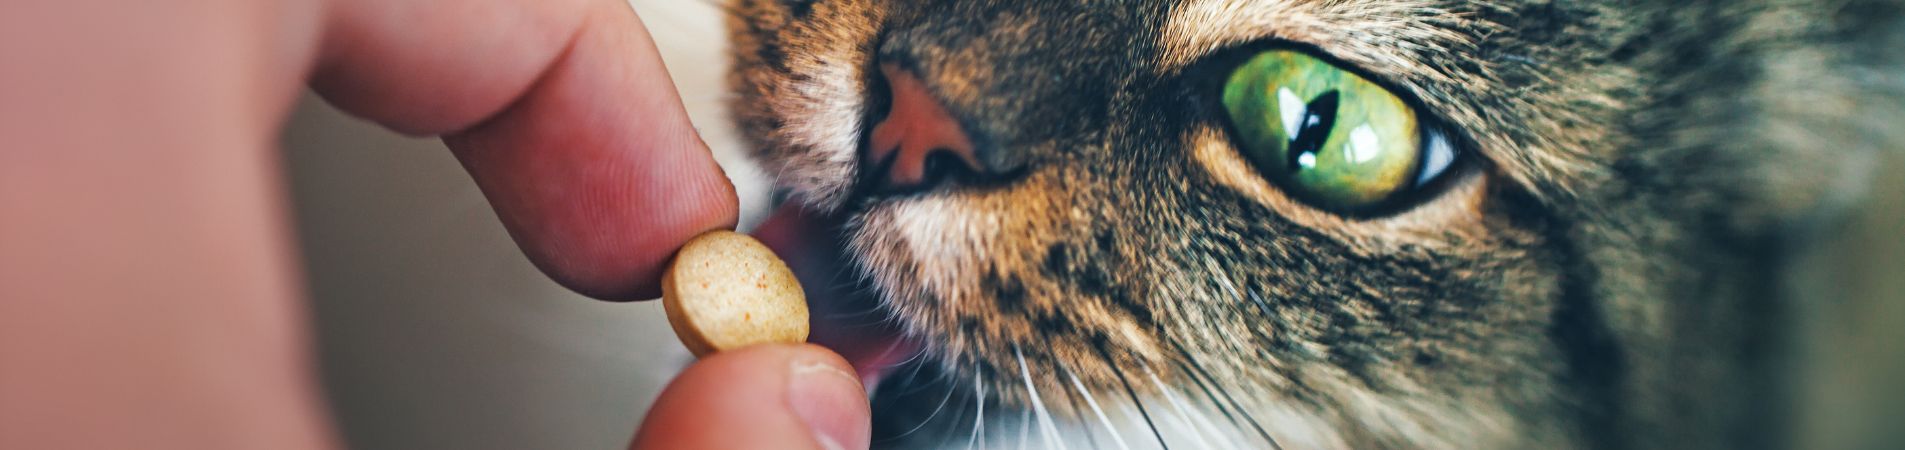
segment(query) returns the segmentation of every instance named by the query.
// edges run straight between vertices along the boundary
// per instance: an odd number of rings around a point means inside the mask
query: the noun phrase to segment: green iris
[[[1378,205],[1417,184],[1422,142],[1414,109],[1385,88],[1323,60],[1297,51],[1271,50],[1255,55],[1232,72],[1223,88],[1222,101],[1232,123],[1239,146],[1260,169],[1294,196],[1323,208],[1339,212],[1360,210]]]

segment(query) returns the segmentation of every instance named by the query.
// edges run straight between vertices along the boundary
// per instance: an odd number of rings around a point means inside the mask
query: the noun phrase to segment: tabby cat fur
[[[1903,2],[1891,0],[738,0],[731,2],[734,114],[762,164],[793,201],[846,217],[845,239],[857,280],[879,297],[880,311],[926,346],[910,376],[883,384],[876,403],[880,447],[1176,448],[1676,449],[1783,448],[1789,444],[1789,316],[1796,298],[1779,285],[1787,254],[1851,197],[1845,188],[1877,153],[1898,146]],[[1207,86],[1209,60],[1265,45],[1299,45],[1368,74],[1452,129],[1463,159],[1447,184],[1390,215],[1345,218],[1298,202],[1252,170],[1223,130]],[[919,192],[886,196],[867,189],[867,131],[886,114],[883,62],[911,69],[974,138],[990,177],[952,180]]]

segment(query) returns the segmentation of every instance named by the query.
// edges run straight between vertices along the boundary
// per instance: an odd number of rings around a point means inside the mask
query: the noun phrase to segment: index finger
[[[586,295],[606,299],[654,298],[661,269],[678,246],[704,231],[734,227],[737,206],[734,190],[693,128],[647,32],[628,4],[618,0],[513,1],[508,0],[346,0],[334,5],[313,86],[345,110],[407,132],[445,135],[445,140],[484,193],[508,231],[532,262],[557,282]]]

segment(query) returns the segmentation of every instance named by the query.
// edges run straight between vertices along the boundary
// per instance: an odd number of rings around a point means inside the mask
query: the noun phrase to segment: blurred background
[[[338,112],[309,95],[299,105],[283,139],[314,317],[323,378],[340,427],[353,449],[623,449],[648,405],[668,379],[691,359],[668,328],[658,302],[605,303],[570,293],[547,279],[521,255],[469,177],[437,139],[403,137]],[[744,226],[760,220],[766,194],[763,180],[743,156],[725,117],[725,31],[714,1],[634,0],[634,4],[655,37],[694,120],[741,193]]]
[[[284,136],[324,381],[341,430],[354,449],[622,449],[660,387],[690,359],[667,327],[658,303],[602,303],[570,293],[544,278],[517,250],[469,178],[437,140],[400,136],[348,117],[307,96]],[[1804,302],[1804,368],[1812,380],[1802,388],[1800,449],[1905,449],[1905,322],[1905,180],[1900,152],[1893,152],[1874,178],[1870,204],[1828,231],[1822,245],[1811,248],[1792,284]],[[692,116],[741,192],[743,228],[761,219],[768,187],[746,160],[725,116],[723,20],[713,1],[632,0],[659,45]]]

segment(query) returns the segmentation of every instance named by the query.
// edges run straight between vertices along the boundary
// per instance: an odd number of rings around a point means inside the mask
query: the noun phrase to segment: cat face
[[[1277,441],[1298,447],[1476,447],[1575,442],[1578,399],[1614,391],[1603,366],[1619,366],[1620,351],[1649,351],[1653,341],[1623,335],[1631,325],[1655,333],[1662,325],[1609,324],[1606,314],[1636,314],[1623,320],[1672,322],[1677,316],[1649,302],[1673,295],[1677,269],[1707,257],[1681,257],[1690,218],[1724,206],[1639,179],[1669,170],[1652,161],[1692,157],[1698,142],[1647,142],[1658,128],[1688,123],[1661,103],[1693,79],[1662,48],[1691,48],[1650,26],[1675,15],[1674,6],[1582,2],[1149,0],[1113,2],[1017,1],[740,0],[734,6],[736,116],[763,165],[796,201],[839,220],[852,273],[906,334],[924,343],[923,361],[983,402],[1089,420],[1101,402],[1161,410],[1223,411],[1208,427],[1186,418],[1189,432],[1239,443]],[[900,191],[885,185],[893,164],[872,134],[898,114],[901,95],[921,95],[963,139],[951,168]],[[1394,163],[1372,173],[1350,166],[1368,135]],[[1347,121],[1403,123],[1362,129]],[[1695,193],[1731,192],[1685,182]],[[1637,154],[1651,144],[1677,150]]]

